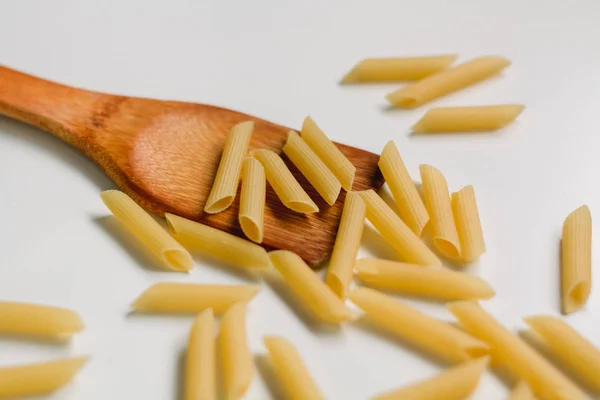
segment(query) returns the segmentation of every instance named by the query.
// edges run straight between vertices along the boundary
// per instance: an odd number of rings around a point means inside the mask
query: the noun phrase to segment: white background
[[[429,163],[444,171],[452,191],[473,183],[478,197],[488,251],[468,272],[482,277],[494,286],[498,295],[483,306],[514,331],[526,328],[521,317],[540,313],[557,314],[559,306],[558,254],[562,222],[568,213],[581,204],[589,204],[593,215],[599,211],[600,193],[597,178],[600,167],[600,52],[600,4],[597,0],[565,1],[329,1],[154,1],[19,1],[0,3],[0,63],[64,83],[95,90],[137,96],[210,103],[247,112],[289,126],[298,126],[309,113],[333,139],[378,153],[389,139],[395,140],[412,175],[418,179],[418,163]],[[152,271],[150,262],[126,239],[99,199],[99,191],[114,187],[101,171],[77,152],[46,133],[5,118],[0,118],[0,299],[41,303],[73,308],[83,316],[87,329],[66,347],[0,338],[0,365],[38,361],[69,355],[91,354],[93,358],[73,383],[50,399],[89,400],[128,399],[165,400],[178,398],[181,356],[192,318],[126,316],[130,302],[150,284],[162,281],[245,283],[226,271],[199,263],[190,276]],[[304,356],[310,370],[329,399],[364,399],[385,390],[432,376],[443,368],[400,344],[349,325],[334,334],[314,331],[267,285],[249,306],[249,342],[255,353],[265,352],[260,339],[265,334],[280,334],[290,339]],[[501,76],[412,111],[387,111],[383,96],[400,85],[341,87],[336,83],[355,62],[369,56],[423,55],[458,52],[461,62],[480,55],[499,54],[514,62]],[[528,106],[517,122],[500,132],[480,135],[411,136],[409,128],[429,106],[498,104],[518,102]],[[600,293],[593,291],[586,309],[566,319],[600,346]],[[473,398],[491,400],[507,398],[508,385],[487,372]],[[274,399],[259,373],[245,399]],[[441,304],[410,301],[433,316],[452,319]],[[369,240],[360,253],[385,257],[390,250]]]

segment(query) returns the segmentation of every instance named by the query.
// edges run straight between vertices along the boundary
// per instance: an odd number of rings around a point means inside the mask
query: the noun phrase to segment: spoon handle
[[[102,100],[102,94],[74,88],[62,85],[0,66],[0,114],[16,119],[49,132],[78,148],[82,147],[82,136],[86,134],[85,127],[89,125],[93,116],[94,105]]]

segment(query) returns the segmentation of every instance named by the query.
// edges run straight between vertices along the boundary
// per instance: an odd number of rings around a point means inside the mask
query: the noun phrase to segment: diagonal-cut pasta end
[[[347,297],[347,288],[343,284],[340,278],[335,273],[329,272],[327,275],[326,283],[329,288],[342,300]]]
[[[51,391],[57,390],[70,382],[77,373],[88,361],[90,357],[88,356],[82,356],[73,358],[48,362],[44,365],[52,370],[53,378],[54,381],[52,385]]]
[[[563,300],[563,311],[566,315],[577,311],[581,309],[585,304],[588,298],[591,291],[591,285],[587,282],[579,282],[567,291],[566,295]]]
[[[239,301],[243,303],[247,303],[255,297],[260,291],[261,287],[257,285],[245,285],[246,291]]]
[[[391,93],[386,96],[387,101],[393,105],[397,107],[404,108],[414,108],[418,106],[418,99],[410,96],[406,96],[402,94],[403,88],[399,90]]]
[[[239,219],[240,225],[245,236],[252,241],[259,244],[263,242],[263,236],[262,231],[256,222],[251,218],[247,216],[240,216]]]
[[[173,214],[167,213],[165,213],[165,216],[169,233],[176,239],[178,235],[178,231],[176,227],[175,222],[177,219],[182,218]]]
[[[356,261],[354,267],[358,276],[362,280],[367,280],[378,275],[379,271],[377,267],[372,263],[373,259],[369,258],[363,258]]]
[[[358,69],[361,63],[360,61],[357,65],[356,65],[341,79],[340,84],[349,84],[356,83],[360,82],[359,75],[360,75]]]
[[[310,203],[297,201],[286,201],[284,204],[286,207],[296,212],[306,214],[315,213],[319,211],[318,207],[315,203],[311,201]]]
[[[162,254],[164,262],[173,270],[184,272],[187,272],[192,269],[193,265],[193,261],[191,255],[186,251],[179,249],[165,249]]]
[[[221,212],[228,208],[232,204],[234,200],[235,196],[229,195],[230,196],[225,196],[219,199],[211,199],[211,203],[207,202],[205,206],[204,211],[210,214],[213,214]]]
[[[446,239],[439,237],[434,237],[432,240],[438,250],[447,257],[453,259],[460,259],[460,254],[459,249],[457,245]]]

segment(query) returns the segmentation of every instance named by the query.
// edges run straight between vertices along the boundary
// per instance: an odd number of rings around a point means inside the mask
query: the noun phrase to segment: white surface
[[[211,103],[247,112],[295,127],[310,113],[333,139],[376,152],[394,138],[413,176],[418,179],[418,163],[429,163],[443,170],[453,191],[469,183],[476,188],[488,250],[478,265],[468,269],[494,285],[498,295],[484,306],[513,330],[523,329],[522,315],[559,312],[558,254],[561,224],[568,213],[585,202],[596,216],[600,195],[596,172],[600,171],[600,54],[598,50],[600,4],[597,0],[565,1],[342,1],[153,2],[17,1],[0,4],[0,63],[58,81],[95,90],[130,95]],[[0,365],[33,361],[74,354],[90,354],[94,357],[73,384],[50,399],[79,400],[134,399],[161,400],[178,398],[180,354],[185,345],[192,318],[126,317],[129,303],[150,284],[161,281],[244,283],[238,278],[214,267],[199,265],[189,276],[151,271],[145,258],[125,242],[97,194],[113,185],[94,164],[50,135],[5,118],[0,118],[0,299],[43,303],[73,308],[82,314],[88,328],[65,347],[0,339]],[[431,376],[443,368],[391,341],[350,326],[332,335],[312,331],[267,285],[249,307],[249,340],[255,353],[265,352],[260,339],[265,334],[282,334],[299,348],[328,399],[364,399],[381,391]],[[513,60],[513,65],[497,78],[412,111],[385,111],[384,95],[399,85],[340,87],[336,83],[355,62],[367,56],[421,55],[459,52],[461,62],[479,55],[498,54]],[[479,105],[511,102],[525,103],[527,108],[517,123],[495,134],[412,137],[408,129],[430,105]],[[600,346],[600,292],[594,291],[585,310],[566,319]],[[493,375],[487,372],[473,399],[505,399],[508,388]],[[245,399],[272,398],[259,373]],[[416,306],[438,317],[451,318],[441,304],[413,301]]]

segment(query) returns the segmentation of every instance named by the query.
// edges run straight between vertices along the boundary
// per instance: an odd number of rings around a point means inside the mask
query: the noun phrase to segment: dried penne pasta
[[[591,235],[592,223],[591,214],[589,208],[584,205],[572,212],[564,221],[562,235],[562,257],[561,274],[562,308],[564,313],[569,314],[581,309],[587,301],[591,290]]]
[[[351,83],[410,81],[419,80],[444,70],[456,60],[457,55],[443,55],[439,56],[408,57],[388,58],[369,58],[361,61],[343,78],[342,83],[346,84]]]
[[[407,262],[423,265],[429,265],[434,266],[441,265],[440,261],[437,257],[413,232],[373,190],[359,192],[366,205],[367,213],[367,219],[374,225],[386,242]]]
[[[268,351],[276,373],[279,378],[281,387],[285,390],[286,399],[293,400],[324,400],[325,398],[311,376],[304,363],[301,357],[293,345],[287,340],[283,338],[275,336],[265,336],[263,340]]]
[[[102,200],[114,215],[135,238],[158,260],[167,268],[174,271],[189,271],[193,266],[193,261],[191,255],[175,240],[147,213],[129,197],[125,194],[116,190],[108,190],[101,193]]]
[[[383,149],[378,165],[392,193],[402,219],[417,236],[421,237],[424,229],[429,220],[429,215],[413,181],[410,176],[393,141],[389,141]]]
[[[356,258],[362,235],[366,213],[366,206],[360,195],[354,192],[349,192],[346,196],[340,224],[338,230],[329,265],[327,274],[326,283],[338,297],[345,299],[353,274],[353,268]]]
[[[336,201],[341,189],[341,184],[337,178],[327,166],[300,137],[295,131],[288,132],[288,138],[282,150],[303,175],[305,176],[310,183],[329,205],[333,205]]]
[[[520,381],[513,389],[508,400],[535,400],[535,397],[533,393],[530,388],[525,381]]]
[[[243,173],[239,213],[239,222],[243,232],[252,241],[258,243],[262,243],[264,226],[264,214],[266,190],[266,181],[264,169],[258,160],[252,157],[248,157],[244,160],[243,167]]]
[[[46,395],[56,391],[70,382],[78,371],[82,368],[87,361],[89,357],[78,357],[67,359],[33,364],[5,367],[0,367],[0,398],[9,398]]]
[[[224,392],[224,398],[228,400],[237,400],[242,398],[247,391],[252,381],[254,373],[252,356],[248,347],[246,332],[246,307],[244,303],[236,303],[226,312],[221,321],[218,341],[219,345],[221,360]]]
[[[567,367],[582,380],[595,390],[600,392],[600,350],[569,325],[558,318],[547,316],[535,316],[525,318],[525,322],[547,343],[550,349],[560,360],[562,365]]]
[[[306,117],[302,125],[301,137],[326,165],[333,173],[346,191],[351,191],[354,179],[356,168],[339,149],[324,133],[310,117]]]
[[[17,336],[25,336],[40,339],[61,341],[70,339],[73,334],[81,331],[85,328],[79,314],[63,308],[31,304],[11,302],[0,302],[0,334],[5,334]]]
[[[502,57],[496,56],[487,56],[474,59],[451,69],[430,76],[411,85],[402,88],[386,96],[387,100],[392,104],[398,107],[405,108],[413,108],[435,99],[464,88],[498,74],[502,70],[510,65],[510,61]]]
[[[283,250],[269,252],[272,263],[280,273],[291,288],[303,301],[307,309],[313,313],[321,322],[336,323],[349,320],[353,318],[353,314],[335,294],[310,268],[298,255],[292,252]]]
[[[472,262],[485,252],[485,244],[477,204],[473,187],[469,185],[452,194],[452,209],[460,244],[461,254],[461,260],[465,262]]]
[[[367,285],[373,288],[396,291],[407,294],[447,300],[465,300],[488,299],[495,295],[494,290],[484,281],[476,276],[437,267],[427,268],[421,266],[371,258],[364,258],[356,261],[355,268],[358,277]]]
[[[204,211],[210,214],[218,213],[228,208],[233,202],[235,198],[241,173],[243,159],[246,155],[254,126],[254,122],[250,121],[246,121],[235,125],[227,137],[219,165],[210,193],[204,207]]]
[[[288,208],[299,213],[314,213],[319,211],[318,207],[299,184],[279,155],[272,151],[263,149],[252,152],[253,156],[261,163],[264,168],[267,180],[283,204]]]
[[[433,108],[427,111],[425,115],[412,127],[413,132],[420,133],[464,132],[482,131],[491,131],[503,128],[515,120],[524,109],[524,105],[499,105],[495,106],[459,107],[437,108]]]
[[[444,322],[428,316],[413,308],[391,297],[372,289],[358,288],[351,293],[349,297],[356,305],[364,311],[373,322],[404,340],[439,358],[451,363],[458,363],[482,356],[488,353],[489,347],[483,342]]]
[[[216,363],[215,338],[215,323],[212,309],[207,309],[200,313],[195,320],[190,333],[186,355],[185,380],[185,400],[216,400],[217,396],[215,367]]]
[[[587,398],[574,384],[520,338],[502,326],[496,319],[481,308],[477,302],[467,301],[449,303],[448,308],[467,329],[474,335],[490,345],[493,351],[501,355],[502,362],[529,384],[533,391],[544,400],[582,400]]]
[[[374,397],[374,400],[461,400],[465,399],[474,392],[478,385],[481,377],[485,370],[489,361],[489,357],[484,357],[479,359],[468,361],[449,369],[432,378],[418,382],[409,386],[399,389]]]
[[[247,303],[259,292],[260,287],[252,285],[210,285],[183,283],[170,283],[162,282],[151,286],[138,297],[131,306],[135,311],[149,313],[197,313],[212,308],[215,313],[221,314],[234,304],[240,302]]]
[[[185,246],[193,251],[197,251],[210,257],[224,261],[233,266],[255,269],[264,269],[269,268],[270,264],[267,252],[261,246],[218,229],[171,214],[167,213],[165,214],[171,235]]]
[[[425,204],[430,217],[430,221],[433,243],[441,253],[450,258],[457,259],[461,256],[460,242],[452,210],[452,206],[447,183],[442,173],[435,168],[428,165],[420,165],[420,170],[425,200]]]

